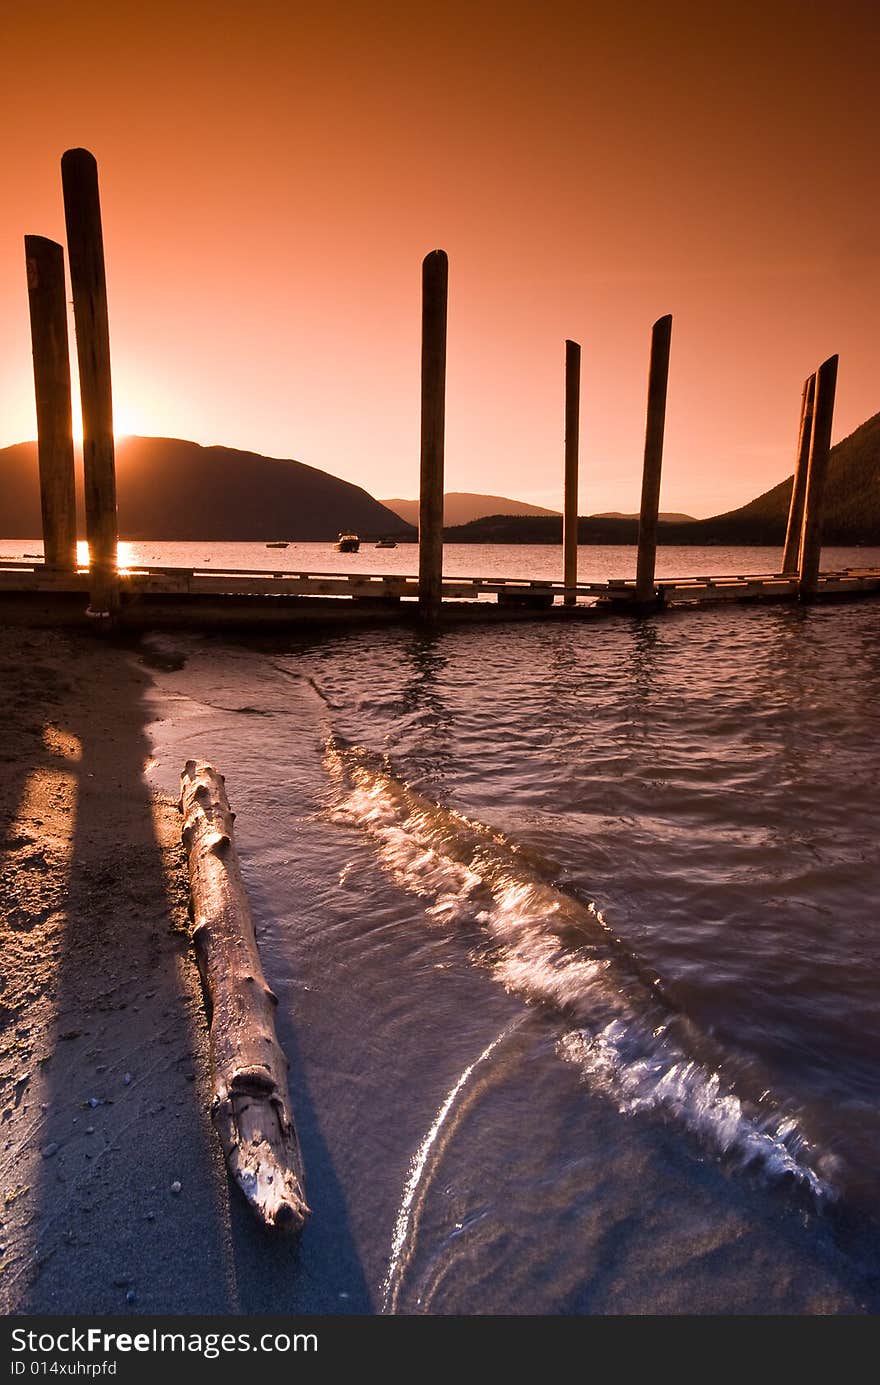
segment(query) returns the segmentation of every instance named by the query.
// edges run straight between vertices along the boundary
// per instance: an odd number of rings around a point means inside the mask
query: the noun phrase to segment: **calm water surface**
[[[210,637],[153,637],[156,781],[171,790],[187,755],[211,757],[225,772],[267,972],[281,999],[279,1029],[289,1055],[313,1213],[284,1302],[263,1309],[408,1313],[821,1312],[877,1311],[880,1102],[880,862],[874,809],[880,757],[880,605],[868,601],[840,606],[718,610],[563,627],[525,624],[424,635],[391,629],[245,643]],[[719,550],[678,550],[676,571],[719,571]],[[730,571],[773,570],[772,551],[739,551]],[[582,549],[585,565],[625,575],[619,554]],[[465,571],[488,572],[482,553],[468,549]],[[529,577],[559,555],[538,549]]]
[[[418,571],[418,545],[401,543],[394,550],[377,549],[373,543],[364,543],[356,554],[340,554],[328,543],[290,543],[287,549],[276,550],[259,543],[186,543],[121,541],[119,553],[122,565],[148,564],[206,569],[263,569],[270,572],[377,573],[416,575]],[[475,576],[562,580],[562,562],[558,545],[489,545],[447,544],[444,549],[444,574],[450,577]],[[669,546],[658,549],[657,576],[770,574],[777,571],[782,557],[779,547],[721,547]],[[590,545],[579,548],[578,575],[582,582],[635,576],[636,550],[633,545]],[[822,551],[822,569],[880,565],[880,548],[827,548]],[[42,540],[0,540],[0,560],[42,555]],[[87,550],[81,542],[81,560],[86,561]]]

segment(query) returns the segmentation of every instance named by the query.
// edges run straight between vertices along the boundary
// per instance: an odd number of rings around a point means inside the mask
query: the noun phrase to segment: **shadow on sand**
[[[126,649],[75,636],[3,634],[7,668],[4,733],[0,740],[2,869],[9,878],[34,880],[4,921],[5,955],[15,959],[15,976],[7,976],[0,1044],[9,1091],[3,1103],[5,1144],[0,1161],[4,1189],[22,1189],[5,1210],[6,1269],[3,1288],[5,1311],[39,1313],[188,1313],[369,1310],[369,1298],[347,1229],[344,1205],[295,1054],[291,1054],[293,1095],[309,1172],[308,1194],[315,1215],[300,1244],[263,1233],[230,1187],[210,1121],[206,1029],[198,980],[185,931],[185,884],[176,808],[151,796],[144,773],[150,751],[144,693],[149,680]],[[23,697],[12,693],[11,661],[23,653],[30,669]],[[339,1271],[352,1295],[343,1303],[330,1285]],[[304,1268],[313,1260],[337,1267],[315,1276]],[[15,1081],[26,1070],[27,1079],[15,1102]]]

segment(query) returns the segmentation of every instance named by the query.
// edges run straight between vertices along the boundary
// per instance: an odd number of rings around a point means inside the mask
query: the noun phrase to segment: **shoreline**
[[[486,987],[468,936],[425,933],[422,903],[389,886],[373,850],[329,821],[323,760],[328,729],[362,737],[374,702],[345,701],[351,664],[342,645],[320,679],[333,705],[312,684],[314,644],[292,645],[278,667],[268,645],[200,639],[110,642],[86,633],[0,630],[0,807],[4,953],[0,1054],[4,1117],[0,1309],[11,1314],[373,1313],[382,1311],[379,1288],[410,1159],[455,1078],[520,1009],[505,987]],[[550,1107],[582,1133],[578,1175],[540,1215],[582,1218],[549,1298],[524,1267],[516,1286],[483,1279],[480,1311],[491,1314],[518,1302],[537,1312],[557,1311],[561,1293],[576,1294],[577,1312],[660,1311],[664,1302],[704,1313],[766,1302],[779,1312],[869,1312],[873,1299],[859,1263],[848,1264],[827,1220],[803,1235],[797,1207],[777,1190],[719,1170],[686,1138],[628,1127],[555,1058],[545,1074],[560,1103]],[[314,1216],[300,1242],[281,1241],[260,1227],[230,1184],[210,1118],[206,1017],[186,926],[187,885],[175,793],[180,766],[196,746],[229,773],[269,983],[281,996],[279,1038],[291,1065],[291,1092]],[[396,685],[378,687],[379,705],[432,727],[441,673],[419,640],[399,667],[408,702],[398,709]],[[665,1299],[645,1284],[642,1259],[661,1244],[654,1213],[644,1212],[642,1167],[650,1172],[674,1273]],[[543,1130],[531,1061],[505,1070],[505,1109],[529,1111],[535,1141]],[[623,1241],[626,1271],[613,1290],[598,1270],[605,1237],[629,1217],[636,1230]],[[597,1219],[596,1197],[604,1198],[601,1152],[609,1132],[619,1143],[618,1187]],[[423,1056],[424,1025],[449,1007],[468,1021]],[[455,1161],[443,1179],[460,1180],[462,1205],[483,1204],[482,1162],[473,1178]],[[701,1257],[722,1249],[731,1255],[730,1271],[701,1273]],[[268,752],[287,757],[267,796],[263,767]],[[668,1220],[667,1194],[689,1208],[685,1227]],[[531,1035],[534,1063],[548,1055],[542,1021]],[[436,968],[442,963],[453,999],[442,1000]],[[499,808],[467,796],[492,824]],[[477,1149],[505,1148],[493,1129]],[[562,661],[552,676],[568,683],[572,666]],[[293,739],[274,740],[282,725],[293,728]],[[280,829],[266,837],[265,813]],[[467,651],[446,651],[466,667]]]
[[[210,1123],[206,1020],[187,931],[185,879],[177,805],[148,786],[147,696],[152,680],[134,650],[60,632],[6,629],[0,636],[0,825],[4,954],[0,1023],[0,1083],[3,1089],[1,1306],[5,1313],[235,1312],[229,1197],[222,1157]]]

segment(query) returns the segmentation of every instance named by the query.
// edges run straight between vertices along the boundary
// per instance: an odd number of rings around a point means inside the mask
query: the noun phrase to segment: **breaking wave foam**
[[[679,1121],[716,1154],[733,1157],[742,1167],[756,1166],[775,1178],[791,1178],[820,1200],[828,1199],[830,1186],[809,1164],[810,1149],[794,1118],[771,1112],[764,1119],[747,1111],[739,1097],[724,1086],[720,1077],[657,1038],[646,1044],[637,1027],[613,1020],[596,1034],[577,1029],[564,1036],[558,1047],[561,1056],[579,1066],[585,1081],[595,1089],[604,1090],[622,1113],[655,1111]]]
[[[834,1195],[829,1182],[816,1171],[813,1150],[794,1116],[785,1114],[765,1091],[755,1103],[738,1096],[714,1065],[697,1056],[673,1034],[678,1028],[707,1049],[710,1043],[662,1001],[658,987],[645,980],[638,962],[614,936],[597,905],[580,901],[553,884],[550,871],[499,832],[427,800],[397,778],[385,761],[369,752],[332,741],[325,761],[338,795],[333,811],[336,820],[368,832],[382,865],[402,887],[428,901],[425,912],[433,922],[447,926],[479,924],[490,947],[484,959],[499,982],[531,1003],[544,1004],[574,1020],[576,1026],[558,1043],[559,1056],[579,1066],[585,1082],[611,1099],[622,1113],[650,1112],[683,1124],[711,1152],[774,1178],[790,1178],[820,1201]]]

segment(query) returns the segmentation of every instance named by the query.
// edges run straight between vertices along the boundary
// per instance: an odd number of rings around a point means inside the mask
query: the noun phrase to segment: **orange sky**
[[[378,496],[417,494],[420,258],[437,245],[450,253],[447,489],[488,490],[555,506],[561,504],[564,337],[583,342],[581,513],[638,507],[650,323],[665,311],[675,315],[662,507],[706,514],[743,502],[792,470],[802,378],[833,350],[841,354],[835,439],[880,409],[880,180],[877,173],[880,24],[870,3],[692,3],[397,4],[369,3],[105,3],[32,1],[0,10],[0,108],[5,135],[0,223],[0,446],[35,434],[22,235],[64,236],[58,159],[67,146],[86,145],[100,161],[118,428],[290,455],[362,484]]]

